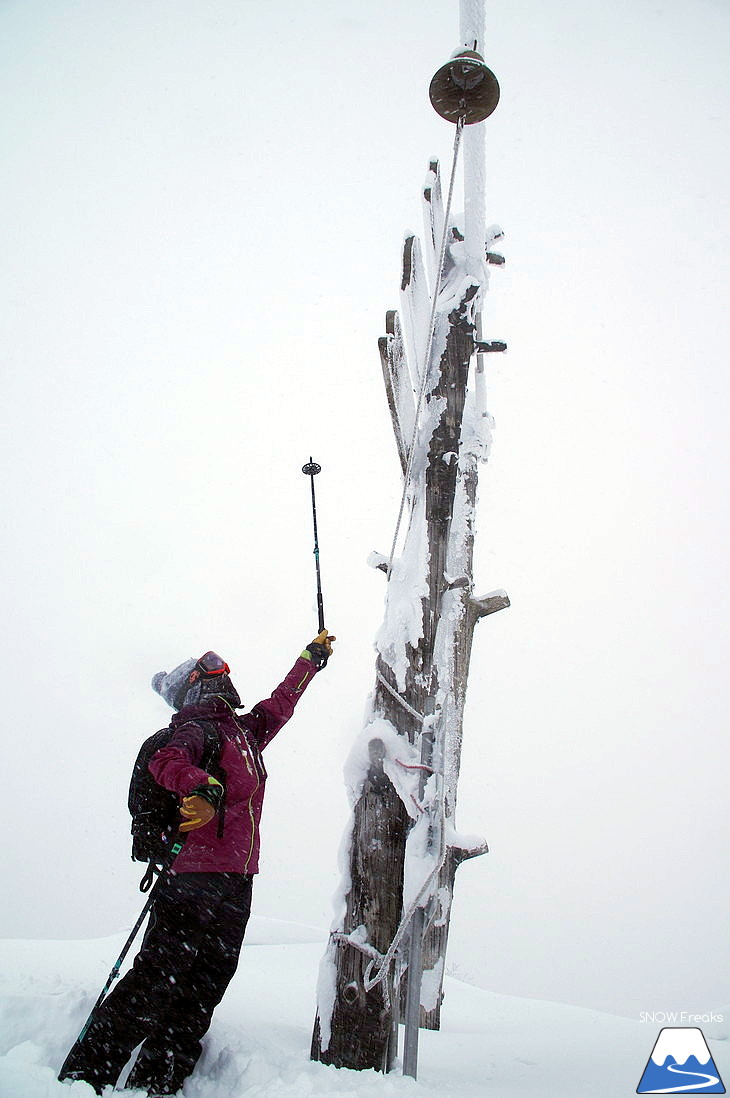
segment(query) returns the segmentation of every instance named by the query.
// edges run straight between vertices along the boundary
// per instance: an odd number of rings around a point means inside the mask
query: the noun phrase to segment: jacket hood
[[[233,707],[222,698],[217,696],[213,696],[204,699],[199,703],[186,705],[173,715],[170,723],[171,727],[176,727],[196,719],[215,719],[225,716],[236,717]]]

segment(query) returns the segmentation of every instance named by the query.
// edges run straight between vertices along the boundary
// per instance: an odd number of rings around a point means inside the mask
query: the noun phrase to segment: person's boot
[[[178,1093],[188,1073],[182,1070],[181,1065],[177,1064],[172,1050],[159,1051],[147,1049],[143,1045],[124,1087],[130,1089],[136,1088],[147,1091],[148,1098],[168,1098]]]
[[[59,1083],[63,1083],[65,1079],[70,1079],[73,1084],[80,1079],[82,1083],[87,1083],[100,1095],[105,1086],[114,1085],[119,1072],[112,1079],[108,1071],[104,1072],[99,1066],[88,1064],[81,1064],[79,1055],[71,1056],[76,1051],[72,1048],[58,1074]]]

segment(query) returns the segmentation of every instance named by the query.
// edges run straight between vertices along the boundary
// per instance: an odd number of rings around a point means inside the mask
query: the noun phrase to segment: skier
[[[150,1098],[176,1094],[196,1064],[214,1010],[234,974],[250,912],[253,877],[258,871],[259,827],[266,775],[261,752],[293,714],[294,707],[316,672],[326,666],[335,638],[324,629],[306,648],[272,696],[241,717],[234,712],[242,702],[229,676],[229,666],[212,651],[153,677],[152,686],[176,712],[171,722],[173,733],[166,746],[152,756],[148,769],[157,783],[179,795],[185,845],[161,880],[141,947],[130,971],[100,1006],[87,1029],[70,1050],[58,1079],[83,1079],[100,1094],[105,1085],[115,1084],[133,1049],[143,1043],[126,1085],[146,1090]],[[204,734],[196,719],[214,723],[221,742],[219,779],[199,768],[204,748]],[[213,819],[219,813],[223,827]]]

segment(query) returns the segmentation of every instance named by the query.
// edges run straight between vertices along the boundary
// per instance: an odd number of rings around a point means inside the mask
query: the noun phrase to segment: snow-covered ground
[[[401,1076],[399,1065],[391,1075],[339,1070],[308,1061],[318,964],[324,948],[323,933],[291,923],[252,917],[238,972],[214,1019],[200,1063],[182,1091],[185,1098],[371,1098],[571,1098],[622,1098],[634,1094],[661,1026],[563,1005],[496,995],[447,977],[442,1032],[420,1034],[419,1081]],[[85,1083],[61,1084],[54,1078],[69,1046],[76,1036],[125,939],[126,932],[110,938],[76,942],[9,940],[0,943],[0,1098],[92,1098],[93,1091]],[[726,1025],[703,1025],[715,1063],[726,1082],[730,1077],[730,1031]],[[133,1098],[143,1092],[126,1091]]]

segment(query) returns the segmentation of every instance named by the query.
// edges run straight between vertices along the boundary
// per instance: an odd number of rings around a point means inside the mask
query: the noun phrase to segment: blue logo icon
[[[661,1030],[648,1061],[637,1090],[637,1094],[726,1094],[725,1089],[701,1029],[688,1027],[676,1028],[667,1027]]]

